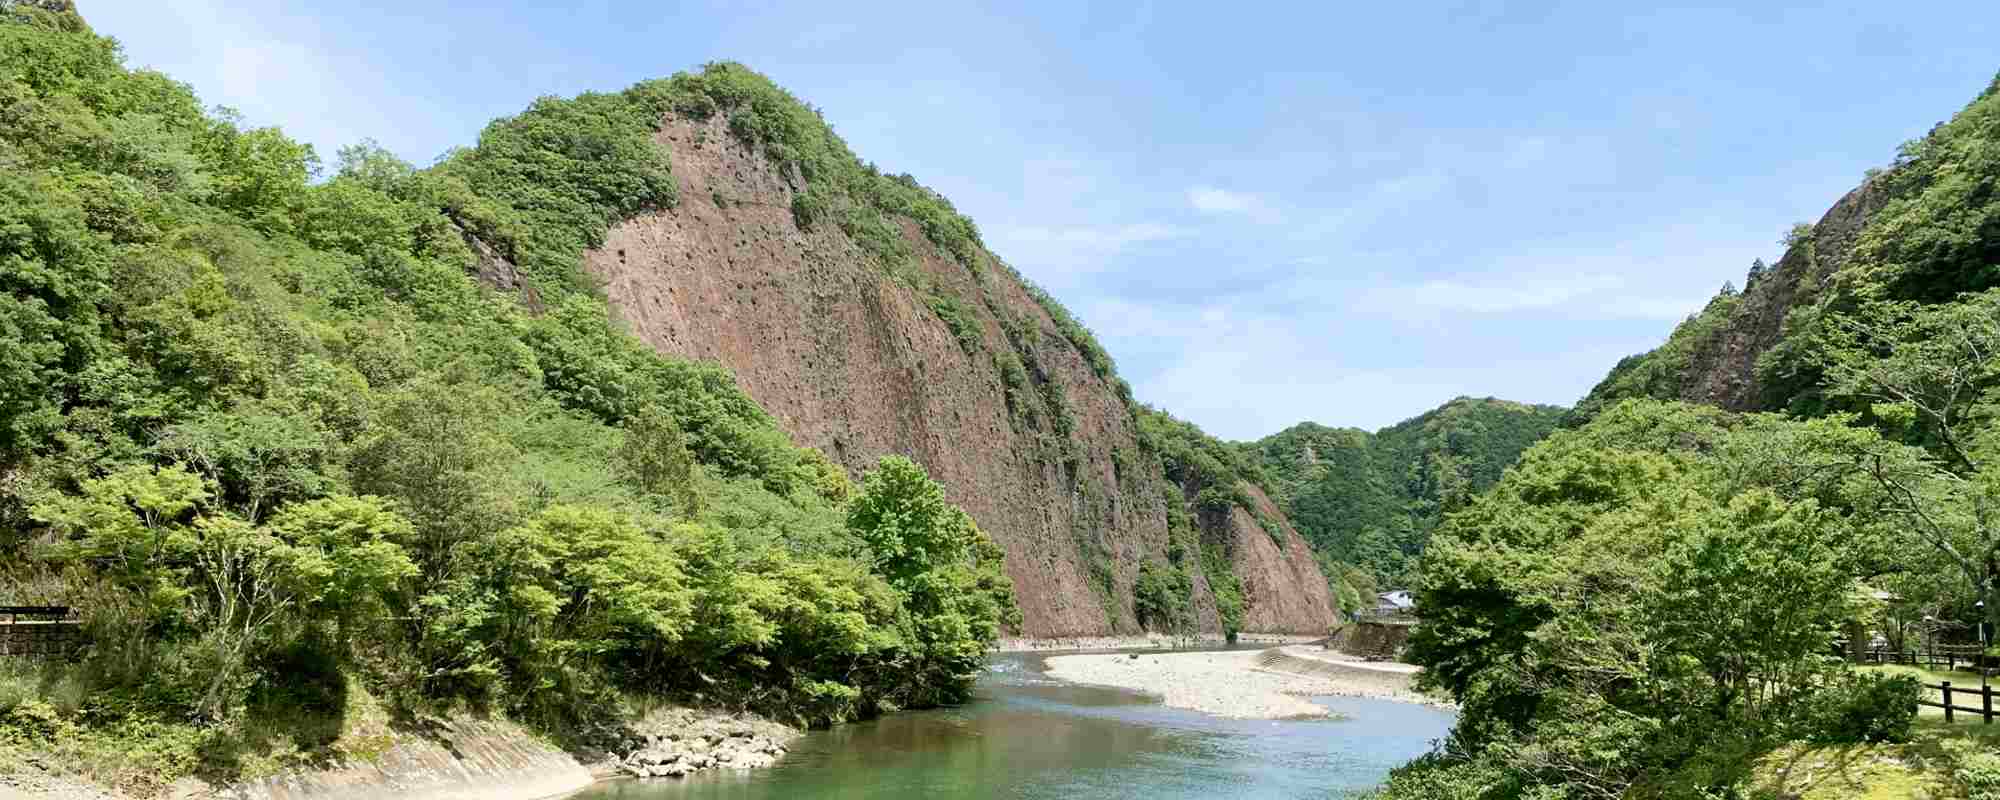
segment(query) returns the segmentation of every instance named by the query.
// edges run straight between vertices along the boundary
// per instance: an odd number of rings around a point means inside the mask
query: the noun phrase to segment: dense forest
[[[0,562],[0,596],[13,603],[70,606],[93,643],[79,664],[0,663],[0,757],[19,762],[26,747],[133,791],[152,791],[192,772],[219,779],[323,759],[350,711],[367,706],[398,715],[498,711],[560,739],[641,700],[746,708],[809,725],[961,700],[998,632],[1019,620],[996,547],[916,464],[890,456],[856,482],[816,451],[796,447],[720,367],[660,357],[614,323],[576,264],[615,219],[677,202],[665,155],[646,134],[667,108],[706,114],[773,95],[769,81],[730,64],[572,100],[545,98],[424,170],[366,144],[342,150],[331,164],[275,129],[246,127],[226,110],[204,110],[188,87],[156,72],[126,69],[116,44],[93,33],[65,2],[0,2]],[[531,292],[497,292],[477,276],[503,262],[528,279]],[[742,114],[745,137],[784,120]]]
[[[1522,452],[1553,430],[1566,410],[1491,399],[1458,398],[1440,407],[1374,433],[1302,423],[1245,446],[1275,489],[1274,498],[1327,562],[1327,571],[1364,596],[1371,587],[1403,586],[1443,513],[1463,506],[1473,496],[1491,487]]]
[[[2000,474],[2000,405],[2000,124],[2000,79],[1963,110],[1902,151],[1818,223],[1794,228],[1778,265],[1754,264],[1742,292],[1727,287],[1656,350],[1623,360],[1549,439],[1529,449],[1492,489],[1444,517],[1423,556],[1418,583],[1421,616],[1408,657],[1426,668],[1423,680],[1463,704],[1453,736],[1433,754],[1396,772],[1383,793],[1394,798],[1996,797],[2000,758],[1981,735],[1917,716],[1919,688],[1911,674],[1849,666],[1843,652],[1875,640],[1899,648],[1929,641],[1977,644],[2000,616]]]

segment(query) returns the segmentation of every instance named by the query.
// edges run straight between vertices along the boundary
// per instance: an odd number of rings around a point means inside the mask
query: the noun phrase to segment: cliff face
[[[1191,494],[1165,480],[1157,459],[1144,457],[1132,410],[1113,382],[1090,363],[1016,274],[982,251],[978,270],[940,252],[909,218],[894,218],[915,257],[905,273],[889,274],[837,225],[802,225],[794,207],[801,179],[731,133],[726,114],[704,119],[667,117],[657,136],[670,153],[680,203],[618,224],[585,260],[619,316],[645,341],[667,354],[717,361],[733,370],[744,389],[801,444],[819,448],[856,475],[887,453],[916,458],[1002,547],[1024,616],[1023,635],[1051,637],[1139,632],[1132,592],[1140,564],[1169,559],[1169,503],[1192,508]],[[1202,514],[1202,541],[1224,546],[1246,587],[1245,631],[1322,633],[1336,616],[1307,544],[1283,521],[1275,537],[1240,507],[1226,515]],[[1214,597],[1195,568],[1191,611],[1198,627],[1213,633],[1219,625]],[[1253,495],[1269,518],[1283,519],[1261,494]]]
[[[1853,261],[1855,247],[1864,229],[1892,198],[1880,175],[1844,195],[1814,224],[1794,231],[1783,258],[1761,275],[1752,275],[1741,293],[1725,291],[1679,325],[1660,348],[1623,359],[1577,406],[1565,424],[1579,425],[1605,406],[1625,398],[1640,397],[1705,404],[1733,410],[1773,410],[1816,401],[1818,374],[1806,358],[1784,358],[1783,346],[1813,323],[1814,309],[1837,297],[1841,272]]]
[[[1820,218],[1806,238],[1790,247],[1778,263],[1753,284],[1745,287],[1726,324],[1719,326],[1694,349],[1679,399],[1735,410],[1749,410],[1782,404],[1784,398],[1776,397],[1759,374],[1757,359],[1780,342],[1789,330],[1786,323],[1792,309],[1812,305],[1828,287],[1835,274],[1846,264],[1856,239],[1874,212],[1881,208],[1888,194],[1870,181],[1846,194]]]

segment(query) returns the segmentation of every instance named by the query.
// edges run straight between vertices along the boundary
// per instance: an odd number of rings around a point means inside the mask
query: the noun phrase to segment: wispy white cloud
[[[1417,283],[1382,286],[1362,292],[1356,302],[1357,310],[1393,313],[1414,309],[1435,312],[1497,314],[1546,309],[1564,306],[1591,295],[1618,286],[1621,282],[1611,277],[1585,275],[1562,281],[1487,283],[1474,283],[1459,279],[1433,279]]]
[[[1010,262],[1052,288],[1072,285],[1084,276],[1114,268],[1116,259],[1138,248],[1187,236],[1186,229],[1159,222],[1146,221],[1102,226],[1029,224],[997,227],[986,234],[988,245]]]
[[[1185,234],[1179,227],[1151,222],[1109,226],[1019,226],[1006,229],[999,236],[1004,240],[1030,246],[1048,246],[1074,248],[1087,251],[1105,253],[1121,251],[1135,244],[1176,238]]]
[[[1283,216],[1275,205],[1261,195],[1224,189],[1211,186],[1196,186],[1187,190],[1186,194],[1190,206],[1198,212],[1212,216],[1241,218],[1262,224],[1273,224],[1283,221]]]
[[[1241,214],[1258,206],[1256,199],[1251,196],[1212,186],[1197,186],[1188,190],[1188,202],[1194,209],[1207,214]]]
[[[1628,279],[1606,274],[1580,274],[1560,277],[1527,277],[1504,281],[1446,278],[1374,287],[1355,294],[1351,306],[1355,311],[1397,317],[1432,317],[1440,315],[1467,314],[1495,315],[1534,314],[1579,319],[1621,319],[1678,320],[1699,309],[1707,298],[1662,295],[1632,286]]]

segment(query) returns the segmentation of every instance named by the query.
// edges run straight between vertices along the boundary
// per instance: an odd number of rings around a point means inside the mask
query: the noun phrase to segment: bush
[[[1965,800],[2000,800],[2000,753],[1981,747],[1976,741],[1955,739],[1941,742],[1948,775]]]
[[[1909,740],[1918,709],[1921,687],[1916,678],[1909,675],[1887,675],[1875,673],[1851,673],[1809,693],[1795,707],[1796,735],[1807,740],[1823,743],[1904,742]]]
[[[1184,571],[1177,567],[1162,567],[1149,561],[1142,563],[1134,588],[1134,613],[1142,627],[1159,632],[1178,632],[1191,627],[1193,621],[1191,607],[1192,581]]]

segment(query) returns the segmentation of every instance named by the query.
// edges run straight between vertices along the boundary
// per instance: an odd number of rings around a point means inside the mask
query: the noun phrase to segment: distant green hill
[[[1460,397],[1416,417],[1374,433],[1351,428],[1330,428],[1307,421],[1246,446],[1267,476],[1279,502],[1298,529],[1323,556],[1364,569],[1381,581],[1399,582],[1411,557],[1420,552],[1443,512],[1495,483],[1521,452],[1551,432],[1567,412],[1559,407]]]

